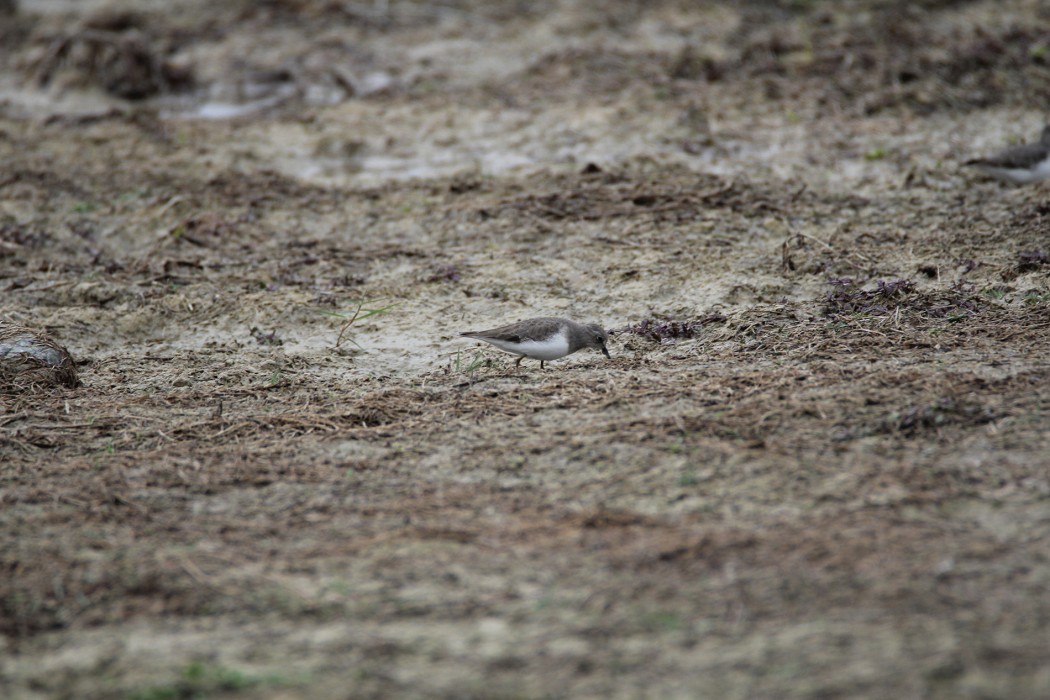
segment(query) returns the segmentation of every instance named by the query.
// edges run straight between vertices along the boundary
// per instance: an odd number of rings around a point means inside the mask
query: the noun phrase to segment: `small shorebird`
[[[521,361],[526,357],[540,360],[542,370],[545,362],[561,358],[585,348],[600,350],[606,357],[610,357],[606,345],[608,333],[598,324],[581,324],[564,318],[541,317],[526,320],[489,330],[460,333],[462,336],[484,341],[504,351],[518,355],[515,366],[520,366]]]
[[[965,165],[976,167],[986,174],[999,180],[1016,184],[1027,184],[1040,181],[1050,177],[1050,124],[1043,129],[1039,142],[1012,147],[990,157],[973,159],[966,162]]]

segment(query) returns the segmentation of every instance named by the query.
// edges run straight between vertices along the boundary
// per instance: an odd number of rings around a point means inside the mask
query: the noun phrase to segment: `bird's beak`
[[[601,348],[601,351],[606,357],[611,359],[611,356],[608,351],[605,345],[603,344],[602,344],[600,350]]]

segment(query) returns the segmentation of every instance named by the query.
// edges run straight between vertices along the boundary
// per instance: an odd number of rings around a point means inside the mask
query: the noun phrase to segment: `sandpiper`
[[[978,158],[967,161],[965,165],[976,167],[988,175],[1002,181],[1017,184],[1027,184],[1040,181],[1050,177],[1050,124],[1043,129],[1039,143],[1015,146],[987,158]]]
[[[585,348],[600,350],[606,357],[610,357],[606,345],[608,333],[598,324],[581,324],[564,318],[550,317],[538,317],[488,330],[461,333],[461,336],[485,341],[504,351],[519,355],[514,366],[518,366],[525,357],[540,360],[542,370],[545,362],[561,358]]]

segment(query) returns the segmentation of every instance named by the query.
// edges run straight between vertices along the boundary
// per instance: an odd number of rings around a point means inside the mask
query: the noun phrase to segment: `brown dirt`
[[[0,318],[49,333],[76,357],[82,386],[0,385],[0,688],[3,698],[377,697],[1050,698],[1050,418],[1050,213],[1044,187],[1011,189],[977,179],[960,162],[1038,133],[1050,94],[1050,13],[1031,0],[829,3],[322,2],[114,3],[53,1],[2,18],[0,42]],[[543,370],[457,337],[458,331],[539,315],[565,315],[613,327],[612,360],[582,352]]]

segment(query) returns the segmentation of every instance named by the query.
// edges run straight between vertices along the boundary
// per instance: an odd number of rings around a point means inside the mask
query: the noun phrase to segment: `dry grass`
[[[1050,685],[1044,662],[1050,521],[1046,518],[1049,384],[1046,211],[1041,192],[969,182],[929,152],[975,108],[1027,96],[1012,72],[1038,35],[999,24],[979,28],[987,3],[923,3],[895,54],[882,49],[899,3],[871,3],[870,14],[842,17],[831,3],[704,7],[703,22],[676,3],[551,10],[586,46],[553,50],[499,80],[449,74],[439,51],[415,78],[341,107],[308,106],[309,87],[328,84],[302,28],[340,22],[370,49],[354,56],[379,71],[388,46],[448,39],[403,4],[387,19],[312,2],[242,8],[235,32],[264,29],[301,69],[294,103],[230,124],[118,112],[32,121],[0,108],[0,277],[0,314],[56,333],[78,358],[81,386],[5,383],[0,402],[0,692],[13,697],[180,697],[246,693],[259,697],[636,697],[815,698],[819,697],[1044,698]],[[272,142],[316,143],[368,127],[449,139],[446,121],[464,134],[475,109],[484,125],[508,109],[547,109],[564,95],[562,146],[591,138],[591,124],[646,126],[661,157],[598,158],[518,176],[475,172],[383,184],[309,185],[273,170]],[[582,352],[543,371],[456,339],[459,329],[543,312],[594,318],[614,329],[609,358]],[[479,32],[511,53],[547,15],[465,3],[441,10],[463,41]],[[705,27],[737,16],[734,51],[708,56],[655,47],[632,27]],[[781,153],[791,178],[750,159],[747,150],[801,120],[814,154]],[[149,14],[150,30],[194,44],[195,29]],[[687,124],[698,108],[718,127],[706,137]],[[11,50],[23,58],[41,38],[27,30]],[[864,158],[871,143],[895,143],[895,156]],[[946,20],[960,22],[963,41],[946,39]],[[712,156],[685,166],[674,159],[694,151]],[[372,108],[383,112],[376,124],[353,121]],[[836,170],[859,157],[861,176]]]

